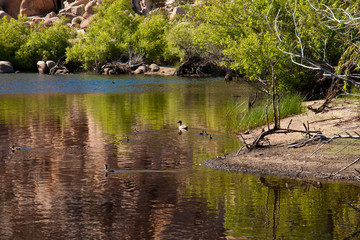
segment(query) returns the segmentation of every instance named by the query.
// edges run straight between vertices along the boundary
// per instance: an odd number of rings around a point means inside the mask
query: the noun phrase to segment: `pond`
[[[358,206],[360,195],[359,186],[342,183],[325,183],[284,179],[208,169],[200,164],[205,160],[235,150],[241,146],[234,134],[228,132],[226,125],[226,108],[236,101],[245,101],[253,91],[248,85],[236,83],[226,83],[221,79],[198,79],[167,77],[77,75],[55,76],[32,74],[0,74],[0,239],[333,239],[356,239],[360,237],[360,214],[346,203]],[[178,120],[189,126],[188,131],[178,131]],[[104,172],[104,163],[114,171]],[[207,131],[212,137],[200,135],[203,130]],[[11,151],[13,144],[18,149]]]

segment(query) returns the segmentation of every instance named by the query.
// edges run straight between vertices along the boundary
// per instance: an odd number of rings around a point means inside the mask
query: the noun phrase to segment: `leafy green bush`
[[[26,40],[17,50],[15,54],[15,60],[22,68],[27,70],[36,68],[36,62],[40,60],[52,60],[56,61],[65,57],[66,49],[69,45],[69,40],[72,35],[70,28],[62,21],[58,21],[51,27],[47,28],[42,25],[38,25],[31,28],[30,33]]]
[[[30,32],[29,27],[24,23],[26,19],[21,19],[17,20],[13,19],[9,20],[5,17],[0,20],[0,60],[13,62],[12,63],[17,70],[20,66],[15,60],[15,54],[18,49],[26,42],[29,36]]]
[[[135,33],[143,17],[134,14],[133,10],[131,8],[131,1],[127,0],[121,0],[115,1],[105,0],[97,7],[97,13],[98,13],[84,35],[80,35],[76,40],[75,44],[67,49],[67,61],[79,61],[84,62],[87,69],[96,64],[95,62],[99,63],[118,59],[121,55],[126,54],[135,44]]]
[[[166,50],[165,32],[168,26],[169,26],[167,16],[163,14],[159,13],[157,14],[153,14],[144,18],[142,22],[139,23],[138,28],[136,32],[136,36],[137,40],[136,43],[136,47],[139,52],[144,52],[146,59],[150,62],[154,62],[158,60],[162,60],[164,58],[164,54]]]

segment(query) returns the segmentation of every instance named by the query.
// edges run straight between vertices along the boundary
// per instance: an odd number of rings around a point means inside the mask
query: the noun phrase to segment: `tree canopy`
[[[28,27],[25,23],[26,19],[14,20],[0,19],[0,52],[2,59],[12,61],[17,68],[24,70],[34,68],[34,61],[51,59],[55,60],[64,59],[68,62],[82,62],[87,69],[111,61],[126,61],[134,55],[142,55],[146,63],[173,64],[182,63],[192,58],[201,61],[209,61],[238,74],[246,79],[260,83],[260,87],[269,90],[271,81],[276,80],[276,89],[290,91],[301,89],[306,92],[314,88],[318,79],[322,78],[322,70],[341,75],[358,72],[359,53],[359,1],[311,0],[298,0],[294,1],[282,0],[206,0],[195,5],[185,2],[181,7],[187,12],[170,20],[168,11],[161,9],[154,9],[144,16],[136,14],[132,8],[130,0],[104,0],[96,8],[97,15],[84,33],[74,34],[74,31],[61,22],[49,28],[32,25]]]

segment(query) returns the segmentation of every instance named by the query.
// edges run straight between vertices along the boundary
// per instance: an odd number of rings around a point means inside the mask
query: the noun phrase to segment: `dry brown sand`
[[[327,143],[327,141],[317,141],[300,148],[289,148],[290,143],[301,142],[307,139],[302,133],[288,133],[286,134],[274,134],[268,137],[270,145],[252,150],[251,152],[245,151],[240,152],[236,151],[227,155],[207,160],[204,164],[212,168],[233,171],[256,173],[267,175],[273,175],[312,179],[313,180],[337,180],[354,181],[359,182],[360,178],[360,161],[335,175],[334,174],[360,157],[360,139],[335,139]],[[360,132],[360,127],[355,127],[360,125],[360,101],[355,99],[338,99],[333,102],[328,110],[317,114],[308,110],[302,114],[282,119],[281,123],[281,127],[286,128],[292,118],[291,129],[304,130],[303,123],[309,122],[310,130],[314,130],[321,131],[324,136],[331,137],[346,129],[349,134],[355,136]],[[264,127],[254,130],[249,134],[243,135],[248,143],[252,142]],[[316,102],[306,102],[305,105],[320,105],[321,101]],[[342,137],[348,134],[342,133]]]

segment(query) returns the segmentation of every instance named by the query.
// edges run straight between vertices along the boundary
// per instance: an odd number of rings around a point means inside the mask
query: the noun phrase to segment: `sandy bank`
[[[306,140],[307,138],[299,133],[290,133],[286,134],[275,134],[268,137],[270,145],[250,152],[244,151],[239,153],[236,151],[225,156],[221,156],[205,161],[204,165],[217,169],[244,172],[293,177],[300,178],[308,178],[318,180],[337,180],[354,181],[359,182],[360,176],[360,161],[338,174],[327,179],[327,177],[337,172],[355,160],[360,157],[360,139],[337,139],[325,144],[326,141],[318,141],[300,148],[289,148],[289,144]],[[339,99],[333,102],[329,111],[316,114],[308,110],[303,114],[282,119],[281,126],[286,127],[292,118],[291,128],[304,130],[303,123],[309,122],[310,130],[317,130],[322,132],[326,136],[331,137],[349,127],[360,125],[360,101],[354,99],[348,100]],[[249,143],[263,128],[253,130],[249,135],[243,135]],[[349,129],[347,132],[352,135],[357,135],[360,131],[360,127],[356,129]],[[314,104],[318,104],[321,102],[306,102],[305,105]],[[315,150],[320,147],[318,151]]]

